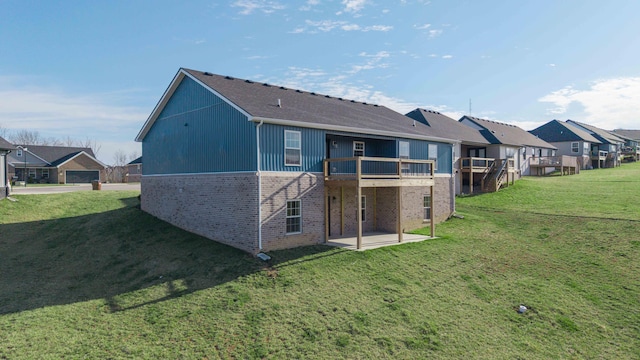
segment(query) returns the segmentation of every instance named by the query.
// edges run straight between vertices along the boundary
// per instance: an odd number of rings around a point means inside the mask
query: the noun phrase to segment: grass
[[[266,265],[242,252],[176,229],[138,210],[136,192],[80,192],[71,194],[16,196],[19,202],[0,201],[0,358],[156,358],[243,359],[318,358],[322,359],[509,358],[640,358],[640,240],[638,236],[640,164],[626,164],[621,168],[583,172],[577,176],[525,178],[502,192],[458,199],[457,210],[465,219],[453,219],[437,227],[438,240],[359,252],[319,246],[272,252],[273,261]],[[522,315],[516,311],[521,304],[529,309]]]

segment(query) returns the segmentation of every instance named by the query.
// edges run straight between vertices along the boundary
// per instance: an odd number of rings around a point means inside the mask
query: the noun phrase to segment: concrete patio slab
[[[344,248],[346,249],[360,251],[373,249],[382,247],[398,245],[415,242],[419,242],[431,239],[436,239],[429,236],[412,234],[403,234],[403,242],[398,242],[398,234],[380,233],[368,233],[362,236],[362,245],[361,249],[357,250],[357,237],[330,238],[326,245]]]

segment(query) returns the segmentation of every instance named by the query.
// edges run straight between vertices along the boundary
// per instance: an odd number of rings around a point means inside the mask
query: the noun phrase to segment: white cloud
[[[320,4],[320,1],[318,0],[307,0],[306,4],[301,7],[300,8],[301,11],[307,11],[311,10],[314,6],[316,6]]]
[[[552,63],[548,64],[549,67],[556,67],[556,64]]]
[[[329,20],[322,20],[318,21],[306,20],[307,25],[316,29],[322,32],[329,32],[335,29],[339,29],[345,31],[360,31],[364,32],[373,31],[377,31],[386,32],[391,30],[394,28],[392,26],[382,25],[377,25],[362,27],[360,25],[351,23],[345,21]],[[296,33],[301,33],[307,30],[299,28],[293,31]]]
[[[352,13],[356,13],[363,9],[367,2],[367,0],[343,0],[342,3],[345,7],[343,11],[345,12]]]
[[[443,31],[439,29],[435,29],[433,30],[429,30],[429,36],[430,38],[434,38],[439,36],[441,35]]]
[[[591,83],[589,88],[585,90],[575,89],[572,85],[550,93],[537,100],[541,102],[551,103],[555,106],[547,110],[549,114],[558,115],[564,114],[576,120],[606,129],[621,128],[637,128],[640,115],[640,77],[623,77],[598,80]],[[569,106],[575,103],[582,107],[583,113],[569,112]]]
[[[230,6],[241,8],[240,14],[245,15],[249,15],[256,11],[260,11],[267,14],[275,12],[277,10],[281,10],[285,8],[285,6],[275,1],[265,0],[237,0]]]
[[[442,58],[445,59],[450,59],[454,57],[451,55],[443,55]]]
[[[418,25],[414,25],[414,28],[419,30],[423,30],[427,29],[431,27],[431,24],[427,23],[428,24]]]

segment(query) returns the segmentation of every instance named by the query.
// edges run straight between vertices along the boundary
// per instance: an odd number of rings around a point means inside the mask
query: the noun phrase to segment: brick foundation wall
[[[309,245],[324,243],[324,180],[322,174],[311,173],[279,172],[262,172],[262,238],[263,250],[267,251]],[[286,235],[286,201],[300,199],[302,208],[302,233]]]
[[[366,220],[363,224],[363,232],[377,231],[395,233],[397,220],[397,188],[363,188],[362,195],[366,196]],[[346,236],[355,236],[357,232],[356,207],[356,188],[343,187],[342,191],[339,187],[329,188],[329,195],[331,199],[330,212],[330,231],[331,237]],[[406,187],[402,189],[403,225],[404,231],[409,231],[428,226],[429,222],[424,220],[423,196],[430,193],[430,187]],[[454,184],[450,176],[437,176],[435,180],[434,209],[431,210],[437,224],[444,221],[453,213],[454,206],[451,191]],[[341,235],[341,213],[344,207],[344,231]],[[340,204],[342,199],[345,204]]]
[[[216,241],[253,253],[258,253],[257,216],[257,177],[255,173],[217,174],[176,175],[166,176],[143,176],[141,183],[141,209],[158,218],[178,227]]]

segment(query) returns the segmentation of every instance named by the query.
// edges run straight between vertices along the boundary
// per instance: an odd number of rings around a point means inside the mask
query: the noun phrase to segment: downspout
[[[260,123],[256,127],[256,140],[257,162],[257,169],[258,191],[258,227],[258,241],[259,251],[262,251],[263,248],[262,243],[262,223],[261,198],[262,194],[261,187],[261,162],[260,139],[260,128],[263,124],[264,120],[260,120]]]

